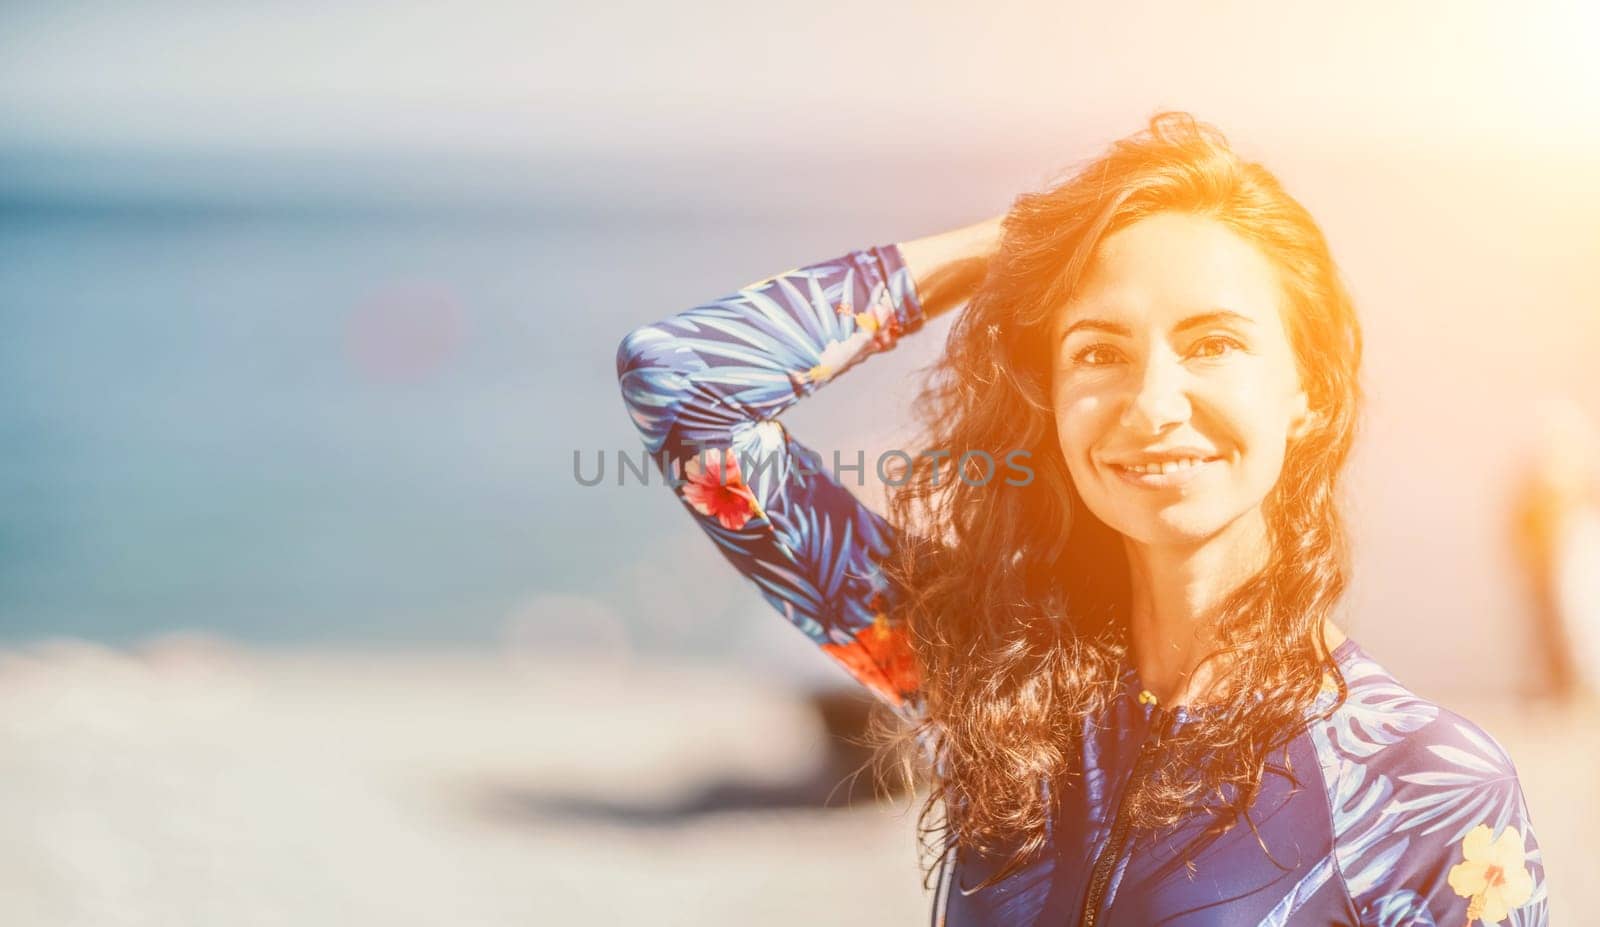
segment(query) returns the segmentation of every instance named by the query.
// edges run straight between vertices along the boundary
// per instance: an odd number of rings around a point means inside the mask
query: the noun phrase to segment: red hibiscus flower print
[[[905,625],[891,624],[881,612],[871,625],[858,632],[854,640],[847,644],[823,644],[822,649],[845,666],[853,676],[897,705],[902,704],[906,696],[916,691],[919,681],[913,654]]]
[[[684,498],[700,514],[716,518],[726,529],[735,530],[743,528],[752,516],[761,514],[760,506],[754,494],[743,481],[737,456],[732,449],[709,448],[688,459],[683,468],[685,483],[682,488]]]

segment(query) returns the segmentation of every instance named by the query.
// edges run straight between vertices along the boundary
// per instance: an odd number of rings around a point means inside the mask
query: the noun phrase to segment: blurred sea
[[[737,172],[624,165],[487,163],[39,152],[0,155],[0,442],[0,636],[74,635],[115,642],[182,628],[265,642],[494,642],[529,626],[557,644],[718,649],[728,638],[717,614],[652,619],[683,555],[731,593],[695,600],[706,607],[750,609],[710,549],[657,549],[690,526],[660,487],[580,487],[572,476],[575,449],[591,470],[599,454],[640,447],[617,396],[612,356],[624,331],[710,296],[705,279],[726,291],[796,258],[786,241],[820,259],[845,248],[892,240],[906,211],[879,210],[880,237],[850,221],[873,209],[869,196],[822,215],[800,200],[737,191]],[[813,185],[826,168],[802,166]]]
[[[615,452],[640,448],[617,395],[612,358],[623,332],[791,266],[971,222],[999,211],[1094,146],[979,154],[944,151],[816,156],[780,152],[655,160],[324,157],[294,154],[8,151],[0,160],[0,638],[74,635],[114,643],[189,628],[254,642],[381,645],[439,642],[709,656],[756,646],[801,666],[820,664],[717,555],[662,487],[614,486]],[[1510,506],[1542,396],[1566,395],[1595,412],[1600,390],[1590,358],[1600,338],[1600,240],[1590,219],[1600,204],[1600,178],[1580,152],[1465,153],[1309,139],[1262,154],[1324,226],[1363,316],[1369,405],[1348,486],[1357,564],[1346,627],[1416,685],[1462,686],[1461,666],[1493,666],[1496,688],[1527,686],[1527,601],[1509,544]],[[945,330],[941,324],[788,414],[795,433],[819,449],[885,448],[902,421],[915,367],[935,357]],[[586,489],[573,478],[574,450],[590,470],[602,450],[609,456],[608,484]]]

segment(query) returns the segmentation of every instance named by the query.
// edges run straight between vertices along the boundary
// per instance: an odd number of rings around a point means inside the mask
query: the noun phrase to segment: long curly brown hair
[[[1040,783],[1081,774],[1073,766],[1086,718],[1104,710],[1119,689],[1119,668],[1127,654],[1128,567],[1120,536],[1087,510],[1075,490],[1059,448],[1051,399],[1054,345],[1045,337],[1052,313],[1072,296],[1104,237],[1144,217],[1168,210],[1208,217],[1257,246],[1279,271],[1286,325],[1313,415],[1310,429],[1289,444],[1278,483],[1262,503],[1271,542],[1267,564],[1222,601],[1214,619],[1229,692],[1184,728],[1168,764],[1129,808],[1134,828],[1167,827],[1202,807],[1212,813],[1208,837],[1232,828],[1255,798],[1275,748],[1291,741],[1330,669],[1343,702],[1346,686],[1323,642],[1323,625],[1346,586],[1348,554],[1335,491],[1357,427],[1361,336],[1350,299],[1317,223],[1266,168],[1237,156],[1220,131],[1182,112],[1165,112],[1044,190],[1015,198],[993,259],[950,266],[922,288],[930,304],[951,287],[972,293],[915,402],[926,448],[984,450],[997,462],[1023,448],[1035,477],[1026,485],[958,478],[954,456],[917,456],[891,480],[890,517],[898,541],[885,569],[902,593],[895,609],[910,628],[925,710],[898,743],[918,742],[932,763],[933,783],[917,821],[928,875],[953,845],[1004,860],[988,885],[1029,861],[1044,846],[1048,798]]]

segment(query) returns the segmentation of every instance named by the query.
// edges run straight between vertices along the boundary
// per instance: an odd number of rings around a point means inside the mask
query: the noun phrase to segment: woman
[[[1511,760],[1477,725],[1407,690],[1329,620],[1347,572],[1334,490],[1356,427],[1361,336],[1320,229],[1265,168],[1238,159],[1219,132],[1183,113],[1166,113],[1048,191],[1020,196],[1006,216],[927,238],[864,249],[790,271],[627,334],[617,364],[628,411],[692,516],[777,609],[903,717],[926,751],[935,779],[920,818],[924,837],[940,836],[935,921],[953,925],[1542,924],[1547,920],[1542,861]],[[777,415],[939,313],[965,303],[918,405],[928,432],[923,454],[886,455],[891,517],[885,521],[858,502],[834,471],[786,432]]]

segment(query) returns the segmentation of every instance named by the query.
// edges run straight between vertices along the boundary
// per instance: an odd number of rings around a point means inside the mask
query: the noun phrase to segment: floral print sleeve
[[[1413,922],[1424,925],[1430,916],[1440,925],[1511,925],[1515,927],[1548,927],[1548,910],[1542,858],[1514,764],[1497,742],[1475,724],[1442,708],[1431,732],[1416,742],[1417,762],[1396,773],[1397,787],[1387,812],[1396,833],[1411,835],[1409,850],[1396,859],[1384,882],[1391,899],[1416,890],[1424,915]]]
[[[1474,723],[1410,692],[1387,676],[1375,663],[1356,663],[1350,700],[1334,718],[1312,730],[1328,784],[1338,866],[1362,927],[1473,927],[1508,924],[1514,927],[1547,927],[1548,907],[1542,857],[1514,765],[1498,743]]]
[[[871,355],[891,349],[903,333],[920,327],[925,314],[898,249],[893,244],[857,250],[752,283],[735,293],[630,331],[621,341],[616,358],[621,391],[630,416],[669,486],[723,555],[757,586],[770,605],[904,718],[917,712],[917,683],[904,627],[889,619],[896,596],[879,565],[889,549],[891,527],[836,481],[819,455],[792,437],[776,416]]]

